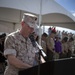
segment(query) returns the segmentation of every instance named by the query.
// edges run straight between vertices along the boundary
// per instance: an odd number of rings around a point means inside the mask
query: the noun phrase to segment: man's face
[[[25,22],[23,27],[25,31],[29,34],[33,33],[34,29],[34,28],[31,27],[26,23]]]
[[[28,26],[30,34],[33,33],[34,29],[35,28],[33,28],[29,26]]]
[[[55,38],[56,34],[52,33],[52,38]]]

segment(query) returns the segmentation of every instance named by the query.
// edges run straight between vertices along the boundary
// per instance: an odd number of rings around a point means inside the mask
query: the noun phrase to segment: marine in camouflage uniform
[[[39,49],[37,47],[33,47],[31,40],[30,41],[29,36],[33,31],[35,27],[35,23],[36,17],[34,15],[28,14],[24,14],[21,24],[22,28],[21,29],[11,33],[7,36],[5,40],[5,44],[4,55],[6,56],[8,65],[7,65],[6,69],[4,73],[4,75],[18,75],[18,72],[21,70],[29,68],[33,66],[34,64],[35,59],[36,61],[35,52]]]
[[[32,44],[29,38],[25,39],[19,32],[20,31],[16,31],[16,32],[11,34],[7,36],[5,44],[5,50],[4,54],[5,56],[9,54],[15,55],[16,57],[25,63],[27,63],[33,66],[34,61],[35,57],[35,51],[38,50],[36,46],[36,48],[32,46]],[[5,72],[6,74],[4,75],[11,75],[9,74],[14,75],[18,75],[18,71],[22,69],[19,69],[10,64],[9,63],[8,61],[8,65]],[[15,41],[14,42],[14,40],[15,40]]]

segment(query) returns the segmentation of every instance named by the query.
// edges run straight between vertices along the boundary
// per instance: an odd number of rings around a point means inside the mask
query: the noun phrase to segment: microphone
[[[42,56],[46,57],[47,56],[43,50],[43,48],[38,44],[34,38],[33,34],[32,33],[29,37],[32,43],[33,47],[36,47],[36,45],[41,52]]]
[[[36,43],[33,35],[32,33],[29,37],[32,43],[33,47],[36,47]]]

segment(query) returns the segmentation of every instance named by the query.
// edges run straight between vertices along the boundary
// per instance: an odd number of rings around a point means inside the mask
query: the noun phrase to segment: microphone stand
[[[40,75],[40,72],[41,68],[40,70],[41,66],[40,68],[41,59],[42,51],[41,53],[42,48],[36,41],[36,44],[39,50],[38,55],[39,53],[38,57],[39,55],[38,60],[39,60],[38,65],[38,75]]]
[[[42,53],[45,57],[47,55],[42,51],[43,49],[35,40],[33,35],[30,35],[29,37],[32,43],[33,47],[36,47],[37,46],[39,50],[38,55],[38,61],[39,59],[38,64],[38,75],[40,75],[40,67],[41,59]]]
[[[41,51],[39,47],[39,45],[35,40],[33,35],[30,35],[29,37],[32,43],[33,47],[36,47],[37,46],[39,50],[38,55],[38,75],[40,75],[40,63],[41,59],[40,54],[41,56]]]
[[[39,59],[38,64],[38,75],[42,74],[41,73],[41,64],[40,66],[41,60],[41,59],[42,54],[45,58],[46,56],[46,55],[42,50],[44,49],[36,42],[35,42],[37,47],[38,47],[39,50],[38,55],[38,61]]]

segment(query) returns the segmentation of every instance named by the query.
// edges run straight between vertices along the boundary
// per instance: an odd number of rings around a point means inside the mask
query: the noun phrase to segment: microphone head
[[[35,36],[31,34],[29,37],[32,43],[33,47],[36,47],[36,43],[34,37]]]

